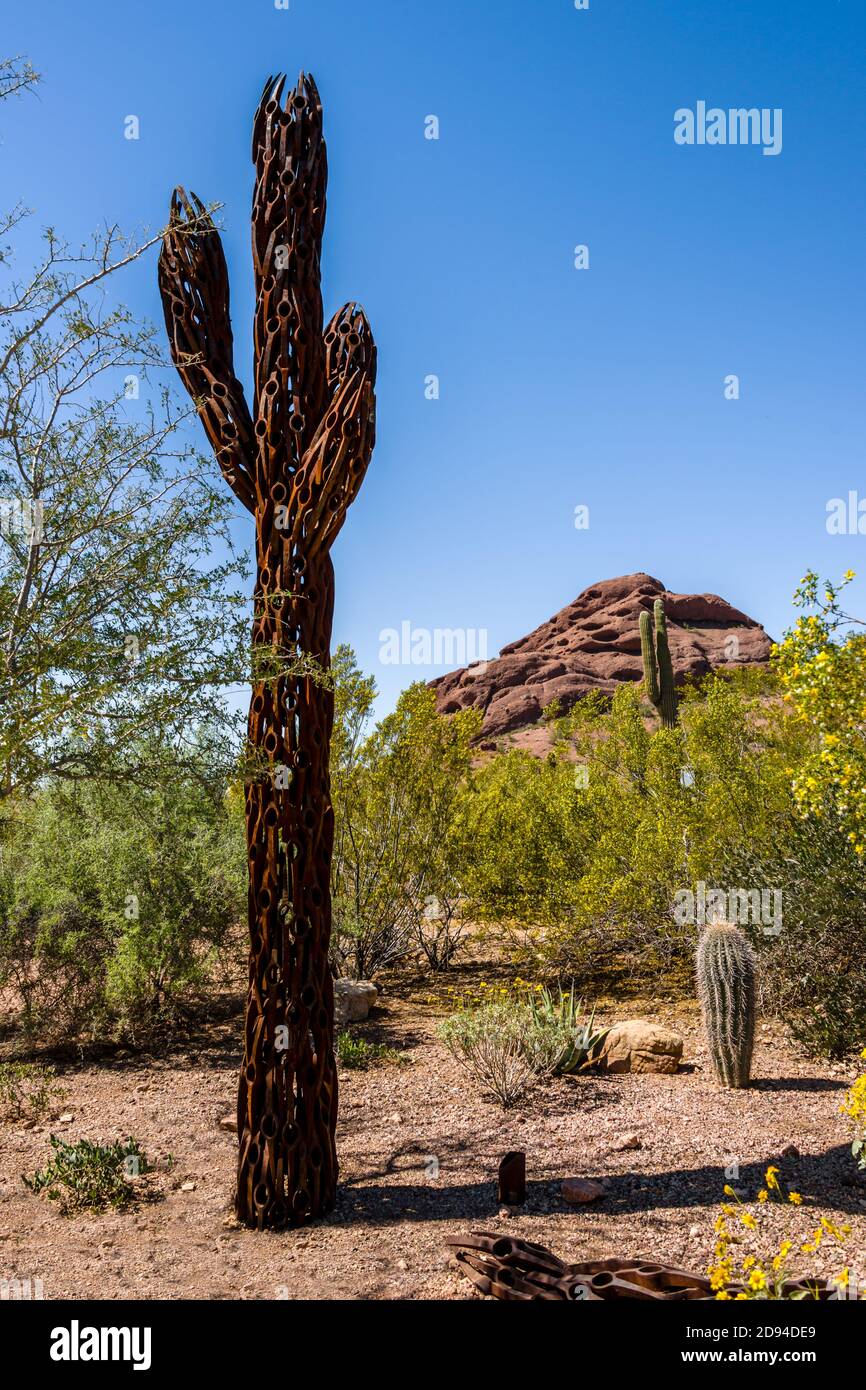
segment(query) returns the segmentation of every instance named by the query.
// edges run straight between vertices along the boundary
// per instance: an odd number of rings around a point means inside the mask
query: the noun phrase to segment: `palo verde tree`
[[[186,446],[179,428],[188,413],[148,388],[148,376],[162,364],[151,327],[139,325],[108,293],[118,274],[140,258],[159,237],[129,238],[112,225],[81,246],[69,245],[53,228],[45,231],[36,261],[22,266],[16,255],[16,230],[28,214],[20,205],[0,216],[0,816],[5,820],[46,779],[152,785],[181,762],[193,730],[203,721],[227,729],[222,689],[248,671],[245,601],[232,582],[245,566],[231,554],[231,500],[215,478],[212,461]],[[39,78],[22,59],[0,63],[0,98],[31,90]]]
[[[335,702],[328,669],[335,583],[329,550],[365,475],[374,443],[376,351],[368,323],[358,304],[346,304],[324,330],[319,261],[325,220],[327,166],[320,99],[312,78],[304,73],[283,102],[285,78],[268,79],[254,122],[253,155],[256,173],[252,226],[255,289],[253,412],[234,373],[227,270],[219,235],[196,198],[176,189],[160,262],[160,286],[174,361],[193,400],[229,486],[255,517],[257,574],[254,595],[252,696],[248,728],[250,769],[245,804],[249,866],[249,987],[238,1103],[239,1158],[236,1209],[242,1222],[260,1228],[300,1223],[330,1210],[335,1200],[337,1085],[333,1040],[333,988],[327,960],[331,925],[330,875],[334,829],[329,780],[329,750]]]
[[[843,611],[840,593],[856,577],[849,569],[837,585],[828,580],[820,584],[817,574],[809,570],[795,592],[794,605],[804,610],[774,652],[774,664],[781,677],[785,701],[799,723],[814,733],[814,747],[793,778],[794,795],[801,813],[817,818],[828,817],[839,824],[857,857],[866,860],[866,633],[866,622]]]

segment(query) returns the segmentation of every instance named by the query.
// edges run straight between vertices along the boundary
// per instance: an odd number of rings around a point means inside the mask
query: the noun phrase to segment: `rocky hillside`
[[[677,682],[702,675],[718,666],[763,664],[769,659],[771,640],[761,625],[714,594],[672,594],[660,581],[642,572],[596,583],[534,632],[504,647],[497,659],[446,674],[434,681],[439,710],[447,714],[472,706],[484,710],[483,735],[488,740],[530,729],[555,699],[565,711],[582,695],[594,689],[611,695],[621,681],[638,682],[642,677],[638,614],[660,596],[665,600],[670,647]],[[515,741],[532,747],[532,741],[520,738]]]

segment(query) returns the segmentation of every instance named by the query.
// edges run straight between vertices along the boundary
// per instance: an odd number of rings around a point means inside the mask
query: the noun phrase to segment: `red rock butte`
[[[504,647],[498,658],[452,672],[433,680],[439,711],[446,714],[473,707],[483,710],[482,737],[489,739],[527,729],[539,721],[545,708],[557,701],[564,712],[590,690],[612,695],[620,683],[643,680],[638,618],[642,609],[652,610],[655,598],[663,597],[676,684],[718,668],[762,665],[768,661],[772,642],[762,626],[715,594],[675,594],[650,575],[640,572],[596,583],[582,592],[573,602],[528,635]]]

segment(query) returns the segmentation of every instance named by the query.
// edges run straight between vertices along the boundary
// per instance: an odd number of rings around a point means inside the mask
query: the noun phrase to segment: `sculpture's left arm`
[[[249,409],[233,367],[233,340],[229,310],[229,283],[224,253],[216,227],[200,200],[178,188],[173,195],[169,225],[164,237],[158,264],[159,284],[172,358],[197,410],[226,481],[244,505],[252,512],[256,511],[254,435]]]

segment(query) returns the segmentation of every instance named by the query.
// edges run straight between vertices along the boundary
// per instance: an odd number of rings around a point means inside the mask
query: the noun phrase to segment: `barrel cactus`
[[[672,663],[667,633],[664,603],[660,597],[655,600],[652,622],[647,610],[640,613],[639,625],[645,685],[649,699],[659,712],[664,726],[675,727],[677,716],[677,700]]]
[[[720,1085],[731,1088],[741,1088],[749,1085],[755,1027],[756,1005],[755,956],[743,932],[732,924],[709,925],[702,934],[697,949],[697,985],[713,1067]]]

